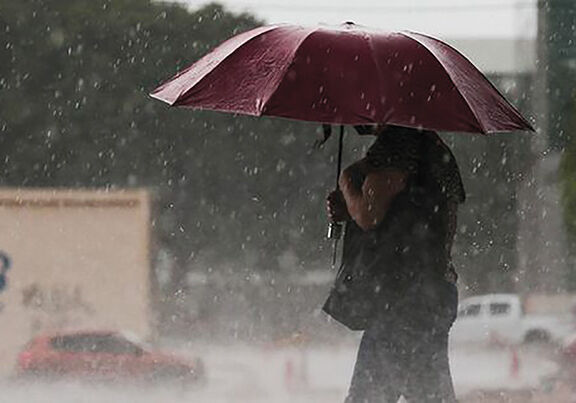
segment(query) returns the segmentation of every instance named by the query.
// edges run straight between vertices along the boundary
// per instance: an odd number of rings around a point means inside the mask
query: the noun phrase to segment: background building
[[[0,329],[0,372],[5,373],[13,368],[16,353],[32,337],[38,334],[63,329],[111,329],[129,332],[141,337],[149,336],[150,329],[150,263],[149,198],[146,191],[109,191],[34,189],[0,189],[0,220],[2,227],[0,234],[0,249],[10,262],[7,287],[0,295],[2,325]]]

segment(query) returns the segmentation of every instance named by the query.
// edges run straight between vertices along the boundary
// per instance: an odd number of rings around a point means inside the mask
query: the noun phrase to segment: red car
[[[100,331],[96,332],[72,332],[38,336],[30,341],[19,355],[17,365],[17,374],[51,378],[72,377],[106,380],[176,380],[186,382],[193,382],[204,381],[205,376],[203,362],[199,359],[187,361],[172,355],[148,351],[139,345],[127,339],[117,332],[109,331]]]

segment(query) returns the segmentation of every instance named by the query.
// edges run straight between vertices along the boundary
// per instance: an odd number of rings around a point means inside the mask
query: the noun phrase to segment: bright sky
[[[536,34],[536,23],[537,17],[536,0],[346,0],[219,0],[230,10],[239,12],[248,11],[272,23],[282,22],[309,25],[320,23],[337,24],[347,21],[352,21],[358,24],[389,30],[401,30],[406,29],[425,33],[443,38],[534,38]],[[193,9],[209,2],[205,0],[175,0],[189,4]]]

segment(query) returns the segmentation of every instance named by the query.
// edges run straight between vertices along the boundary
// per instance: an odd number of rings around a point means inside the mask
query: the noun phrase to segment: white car
[[[574,331],[573,323],[569,317],[561,317],[550,315],[534,315],[525,313],[522,302],[519,296],[515,294],[490,294],[467,298],[461,301],[458,311],[458,316],[451,330],[450,338],[451,344],[483,344],[487,343],[512,344],[536,342],[559,342]]]

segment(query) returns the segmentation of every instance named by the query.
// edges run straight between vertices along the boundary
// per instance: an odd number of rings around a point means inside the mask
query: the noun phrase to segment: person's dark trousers
[[[384,320],[376,322],[364,332],[360,346],[350,388],[345,403],[396,403],[401,395],[410,403],[452,403],[456,402],[450,371],[448,356],[448,332],[455,317],[457,306],[457,292],[454,285],[450,284],[444,303],[434,309],[435,312],[425,311],[416,306],[405,307],[400,317],[393,320]]]

